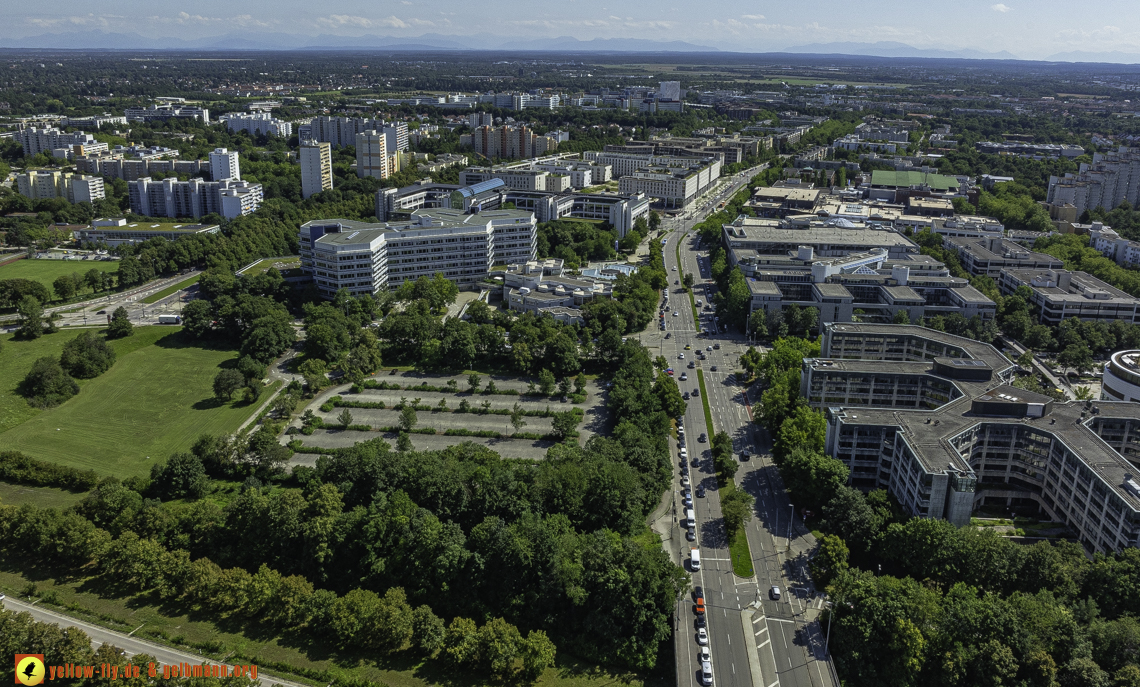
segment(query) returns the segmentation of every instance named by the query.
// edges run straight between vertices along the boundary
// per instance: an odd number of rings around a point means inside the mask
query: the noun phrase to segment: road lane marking
[[[769,644],[771,640],[770,639],[766,640],[761,644],[757,645],[757,649],[763,648],[765,646]]]

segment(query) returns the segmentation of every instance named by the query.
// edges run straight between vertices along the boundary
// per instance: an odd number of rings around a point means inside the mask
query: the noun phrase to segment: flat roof
[[[134,222],[119,226],[100,226],[86,227],[88,231],[105,232],[131,232],[146,231],[180,233],[196,233],[212,229],[218,229],[218,225],[212,225],[189,223],[176,223],[166,222],[162,223],[148,222]]]
[[[902,187],[906,188],[922,186],[927,186],[934,190],[947,191],[952,188],[959,188],[959,182],[955,178],[939,174],[910,171],[874,170],[872,174],[871,185],[881,187]]]

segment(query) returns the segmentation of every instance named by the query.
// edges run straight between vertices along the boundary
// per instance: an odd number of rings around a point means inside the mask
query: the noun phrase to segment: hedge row
[[[92,470],[83,471],[69,467],[37,460],[15,451],[2,451],[0,455],[0,480],[8,482],[37,486],[54,487],[77,492],[89,491],[97,485],[100,477]]]

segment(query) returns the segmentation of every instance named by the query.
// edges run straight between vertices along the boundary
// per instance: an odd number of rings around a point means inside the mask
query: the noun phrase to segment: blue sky
[[[10,3],[0,28],[0,39],[90,30],[199,38],[239,31],[251,35],[262,33],[417,36],[425,33],[456,34],[483,33],[530,38],[569,35],[579,38],[637,38],[686,41],[731,50],[764,51],[811,43],[896,41],[926,48],[1008,51],[1019,57],[1033,59],[1071,50],[1140,52],[1140,17],[1135,0],[1027,0],[934,2],[930,0],[811,0],[804,2],[709,0],[680,2],[675,0],[542,0],[523,2],[516,0],[325,0],[199,0],[193,3],[167,0],[57,0],[51,3]]]

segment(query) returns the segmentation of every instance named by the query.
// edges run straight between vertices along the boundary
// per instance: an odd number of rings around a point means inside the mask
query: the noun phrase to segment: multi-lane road
[[[732,436],[737,460],[746,447],[754,456],[741,464],[735,482],[756,498],[755,516],[746,528],[756,574],[742,579],[733,573],[709,443],[698,443],[698,435],[707,432],[703,405],[698,395],[689,400],[683,421],[698,534],[695,542],[685,541],[680,495],[682,473],[679,455],[675,456],[674,483],[677,525],[670,541],[678,560],[692,573],[693,584],[702,586],[707,607],[706,622],[715,684],[767,687],[830,687],[835,684],[823,651],[823,638],[816,622],[823,600],[812,588],[805,561],[814,544],[802,526],[794,526],[791,505],[770,459],[766,434],[752,423],[745,388],[733,377],[748,343],[740,334],[722,332],[699,337],[689,299],[679,281],[686,272],[695,276],[694,296],[704,305],[713,286],[706,253],[691,228],[746,183],[759,169],[738,176],[693,211],[663,222],[668,232],[664,253],[669,280],[669,297],[665,331],[656,329],[641,336],[654,355],[663,355],[673,367],[682,392],[698,389],[697,369],[702,370],[714,431],[726,431]],[[677,684],[681,687],[701,685],[701,666],[692,594],[678,600],[676,615]],[[713,323],[713,311],[700,305],[698,314],[706,331]],[[702,568],[693,572],[689,563],[691,547],[699,547]],[[782,589],[779,601],[770,598],[773,585]],[[704,498],[695,496],[699,486],[706,488]],[[680,265],[675,252],[680,244]],[[708,359],[698,360],[701,351]]]

